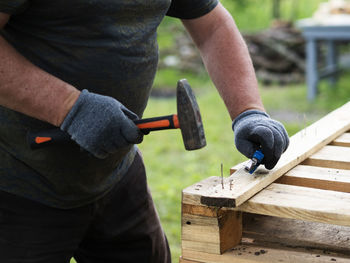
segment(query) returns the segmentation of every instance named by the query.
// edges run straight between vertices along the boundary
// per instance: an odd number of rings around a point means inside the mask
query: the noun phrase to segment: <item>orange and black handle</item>
[[[137,126],[144,134],[148,134],[151,131],[161,130],[168,129],[173,129],[180,128],[178,117],[175,113],[174,115],[171,115],[159,117],[150,118],[142,119],[134,121],[134,122]]]
[[[37,149],[52,145],[64,144],[71,141],[69,134],[63,131],[58,128],[48,130],[35,132],[31,131],[27,132],[27,140],[29,145],[31,149]],[[178,117],[176,114],[172,115],[164,116],[160,117],[148,118],[134,121],[138,128],[145,134],[147,134],[152,131],[168,129],[173,129],[180,128]]]
[[[64,144],[71,141],[70,136],[69,134],[63,131],[58,128],[53,128],[55,129],[51,129],[42,131],[33,132],[35,131],[29,131],[27,134],[27,141],[31,149],[37,149],[53,145]]]

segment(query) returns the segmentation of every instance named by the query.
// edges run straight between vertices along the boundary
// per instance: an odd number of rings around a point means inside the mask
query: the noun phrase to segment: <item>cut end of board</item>
[[[230,199],[223,197],[213,197],[201,196],[201,197],[200,201],[202,205],[220,207],[225,207],[232,208],[236,207],[236,203],[234,199]]]

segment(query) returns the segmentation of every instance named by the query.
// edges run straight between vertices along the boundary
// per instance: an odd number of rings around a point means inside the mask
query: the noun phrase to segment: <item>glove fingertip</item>
[[[134,141],[135,144],[139,144],[142,143],[144,136],[144,134],[139,128],[137,132],[138,132],[138,133]]]
[[[139,144],[143,142],[143,138],[145,137],[141,136],[136,140],[135,139],[135,144]]]
[[[241,140],[237,139],[236,141],[235,139],[235,144],[238,151],[240,152],[248,158],[251,158],[256,150],[257,147],[254,144],[247,140]]]
[[[274,168],[276,166],[277,162],[278,161],[272,161],[270,162],[264,164],[264,165],[266,169],[270,170]]]
[[[144,135],[140,129],[130,120],[129,123],[129,125],[125,125],[121,131],[124,138],[128,143],[133,144],[138,144],[142,142],[143,141],[143,137]]]

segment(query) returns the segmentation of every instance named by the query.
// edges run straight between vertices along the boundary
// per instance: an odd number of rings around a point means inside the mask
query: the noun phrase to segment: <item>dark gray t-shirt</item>
[[[87,89],[91,92],[112,96],[141,117],[147,103],[157,66],[158,56],[158,48],[156,38],[156,30],[165,15],[186,19],[199,17],[211,11],[217,5],[217,0],[73,0],[0,0],[0,11],[11,14],[10,20],[1,33],[15,49],[37,66],[80,89]],[[49,124],[0,106],[0,189],[12,193],[56,207],[66,208],[79,206],[90,202],[100,197],[119,181],[132,162],[136,150],[134,146],[123,148],[117,153],[102,160],[93,157],[73,143],[32,151],[26,143],[26,134],[28,130],[41,130],[53,127]]]

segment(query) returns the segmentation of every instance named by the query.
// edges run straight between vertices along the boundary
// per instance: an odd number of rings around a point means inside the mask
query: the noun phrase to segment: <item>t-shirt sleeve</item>
[[[1,12],[9,14],[15,14],[19,13],[25,9],[27,5],[29,0],[0,0],[0,12]]]
[[[168,16],[170,16],[182,19],[190,19],[197,18],[204,15],[208,13],[213,9],[215,8],[218,3],[218,0],[172,0],[171,5],[167,13]]]

